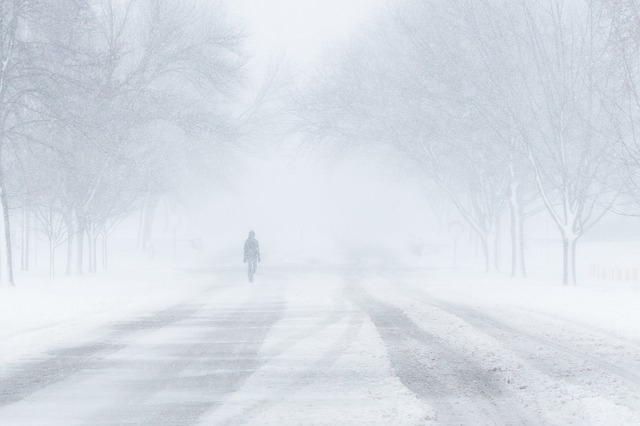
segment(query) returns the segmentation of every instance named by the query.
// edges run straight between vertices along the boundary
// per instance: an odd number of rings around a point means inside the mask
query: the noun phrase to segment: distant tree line
[[[56,248],[66,245],[67,273],[96,272],[100,247],[105,268],[108,237],[119,222],[136,210],[141,212],[141,245],[148,243],[149,222],[161,196],[207,179],[219,166],[216,159],[236,133],[232,103],[240,84],[243,63],[242,34],[227,20],[223,7],[215,2],[160,0],[0,0],[0,134],[1,274],[4,280],[13,285],[13,259],[12,242],[20,241],[22,267],[28,267],[30,230],[38,228],[49,241],[50,275],[54,274]]]
[[[437,185],[457,209],[481,243],[487,272],[498,268],[496,245],[505,216],[510,224],[512,276],[525,276],[525,227],[528,216],[545,210],[555,225],[563,247],[563,284],[576,284],[576,244],[585,233],[607,213],[624,208],[640,196],[640,0],[397,0],[340,54],[332,56],[300,99],[301,122],[307,132],[335,142],[340,148],[366,149],[382,146],[391,147],[415,163],[429,180]]]

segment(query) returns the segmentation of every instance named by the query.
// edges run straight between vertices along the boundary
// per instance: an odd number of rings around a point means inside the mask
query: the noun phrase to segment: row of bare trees
[[[36,223],[48,240],[52,276],[56,248],[67,244],[67,273],[96,270],[99,239],[105,254],[108,236],[123,218],[146,205],[146,201],[207,179],[235,133],[233,99],[242,81],[241,72],[244,61],[241,33],[227,21],[222,5],[214,2],[159,0],[0,0],[0,197],[2,209],[2,278],[13,285],[11,224],[21,217],[23,224]],[[23,247],[22,264],[28,263],[28,231],[22,231]]]
[[[487,272],[498,267],[495,247],[505,215],[510,222],[512,276],[525,276],[524,236],[526,218],[545,209],[556,227],[563,244],[563,284],[576,284],[576,243],[606,213],[621,207],[639,193],[638,179],[640,152],[636,126],[640,113],[640,0],[519,0],[511,2],[496,0],[396,0],[380,19],[321,70],[300,101],[302,122],[308,132],[356,149],[391,146],[411,160],[445,193],[482,243]]]

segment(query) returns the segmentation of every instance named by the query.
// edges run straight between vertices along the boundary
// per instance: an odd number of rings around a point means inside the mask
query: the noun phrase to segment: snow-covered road
[[[254,284],[217,285],[173,307],[104,326],[84,343],[56,349],[34,359],[12,364],[0,381],[0,425],[176,425],[291,424],[362,425],[467,424],[471,425],[610,424],[640,424],[640,339],[627,329],[615,328],[615,322],[592,322],[561,316],[530,301],[511,303],[503,296],[494,301],[477,296],[474,288],[437,285],[437,275],[423,270],[383,270],[290,271],[264,268]]]

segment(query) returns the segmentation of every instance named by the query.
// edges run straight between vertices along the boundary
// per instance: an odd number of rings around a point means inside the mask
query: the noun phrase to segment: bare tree
[[[610,73],[614,83],[607,89],[598,91],[606,108],[617,141],[615,155],[612,159],[614,166],[620,171],[619,176],[623,201],[616,208],[617,213],[628,215],[638,215],[637,208],[640,203],[640,140],[637,133],[637,124],[640,117],[640,62],[638,54],[640,50],[640,2],[633,0],[616,1],[604,0],[606,15],[612,22],[612,49]]]
[[[320,89],[306,99],[305,119],[310,123],[311,132],[347,141],[347,147],[360,140],[359,146],[370,150],[381,144],[392,147],[416,163],[426,175],[440,186],[482,242],[486,271],[499,269],[497,243],[501,218],[507,205],[509,186],[507,157],[499,155],[499,147],[492,143],[493,131],[486,118],[476,106],[479,86],[477,76],[481,67],[480,55],[464,46],[469,45],[468,32],[463,31],[465,22],[447,2],[432,1],[428,2],[399,2],[372,32],[351,46],[340,63],[332,66],[330,71],[316,80],[323,82]],[[465,68],[458,67],[459,63],[465,63]]]
[[[303,118],[313,132],[371,149],[381,143],[394,147],[419,163],[428,176],[441,186],[483,243],[487,266],[497,264],[488,243],[496,236],[505,208],[510,210],[512,249],[511,274],[524,275],[524,220],[544,207],[558,228],[563,244],[563,283],[575,283],[575,249],[577,240],[608,211],[617,199],[617,183],[612,182],[611,156],[614,138],[603,95],[611,92],[612,38],[608,36],[611,22],[605,15],[602,2],[583,1],[527,0],[511,3],[490,0],[414,1],[397,1],[375,29],[353,44],[343,57],[316,80],[319,87],[306,100]]]
[[[527,23],[526,32],[522,34],[523,48],[531,57],[521,65],[535,76],[528,88],[533,126],[520,126],[541,197],[562,238],[563,252],[563,284],[576,284],[576,245],[580,237],[610,210],[617,196],[617,188],[609,182],[613,140],[607,124],[607,113],[600,100],[599,91],[607,90],[610,60],[610,47],[608,34],[609,22],[604,16],[601,3],[584,1],[571,2],[551,1],[548,8],[536,7],[535,2],[524,2],[522,12]]]
[[[66,241],[67,235],[63,216],[57,209],[55,205],[51,205],[47,206],[42,206],[36,210],[36,217],[40,225],[42,231],[47,238],[49,246],[49,275],[50,279],[53,279],[55,275],[55,250]]]
[[[200,8],[197,2],[174,2],[163,0],[130,1],[91,0],[91,13],[85,16],[84,36],[74,40],[68,50],[73,50],[78,66],[58,70],[64,77],[57,79],[56,96],[49,106],[58,118],[59,134],[63,135],[56,148],[60,155],[60,167],[66,171],[66,223],[69,229],[68,259],[75,264],[75,271],[82,274],[85,251],[89,250],[90,270],[95,271],[97,239],[109,219],[108,214],[117,217],[136,208],[148,193],[167,193],[185,185],[187,170],[194,175],[205,173],[233,136],[233,119],[223,102],[231,104],[238,85],[243,58],[241,54],[241,35],[226,21],[221,7]],[[170,134],[170,138],[157,136],[162,132]]]
[[[0,157],[0,205],[2,212],[2,237],[5,260],[3,276],[4,280],[14,286],[10,222],[9,217],[9,203],[7,194],[5,170],[3,166],[8,135],[13,127],[20,125],[19,113],[22,108],[22,101],[29,89],[29,84],[23,81],[24,74],[28,71],[22,68],[21,54],[26,42],[24,32],[24,28],[30,16],[31,8],[30,2],[25,0],[2,0],[0,4]]]

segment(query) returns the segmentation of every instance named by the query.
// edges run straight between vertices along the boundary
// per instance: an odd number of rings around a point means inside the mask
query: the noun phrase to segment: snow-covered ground
[[[51,280],[41,275],[18,275],[18,285],[14,287],[0,287],[0,376],[9,364],[35,356],[53,348],[72,345],[90,339],[92,334],[102,326],[148,312],[153,312],[171,306],[212,286],[219,285],[211,274],[201,274],[177,269],[156,267],[152,269],[123,271],[115,273],[58,278]]]
[[[368,279],[367,290],[377,299],[401,308],[408,318],[447,346],[447,354],[454,353],[466,362],[478,364],[478,370],[490,375],[482,378],[499,384],[504,394],[518,395],[506,408],[512,412],[521,411],[523,424],[640,424],[640,285],[626,283],[586,282],[580,287],[564,287],[550,284],[546,281],[516,280],[432,271],[415,271]],[[477,413],[469,409],[471,418]],[[448,361],[436,364],[448,365]]]
[[[441,269],[350,267],[296,269],[262,266],[255,285],[246,284],[243,269],[169,269],[96,277],[80,281],[24,282],[17,288],[0,290],[0,423],[10,425],[35,424],[349,424],[521,424],[640,425],[640,284],[587,281],[577,287],[563,287],[546,280],[516,280]]]

